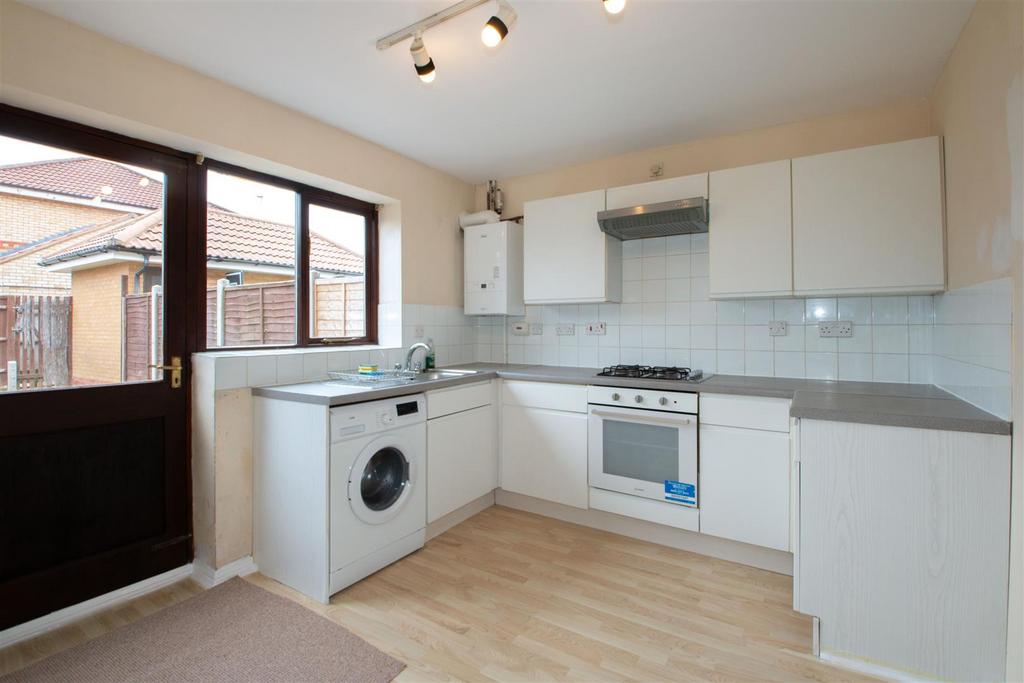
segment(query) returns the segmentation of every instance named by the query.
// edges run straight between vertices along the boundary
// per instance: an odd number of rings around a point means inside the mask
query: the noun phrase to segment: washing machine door
[[[405,452],[407,449],[400,439],[382,438],[369,443],[356,459],[350,472],[348,486],[348,498],[353,511],[358,518],[370,524],[381,524],[393,519],[408,502],[415,480],[414,468]]]

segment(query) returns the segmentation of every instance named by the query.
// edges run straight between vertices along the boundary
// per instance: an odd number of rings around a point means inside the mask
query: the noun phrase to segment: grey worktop
[[[253,395],[335,406],[412,394],[499,377],[514,380],[688,391],[698,393],[778,397],[792,400],[791,415],[800,418],[995,434],[1011,434],[1011,424],[964,401],[933,385],[819,380],[715,375],[697,385],[661,380],[596,377],[597,368],[586,368],[488,363],[469,363],[456,368],[478,370],[475,375],[375,389],[347,386],[326,382],[318,382],[253,389]]]

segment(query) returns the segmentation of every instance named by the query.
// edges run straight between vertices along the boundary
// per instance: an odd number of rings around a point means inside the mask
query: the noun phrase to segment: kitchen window
[[[219,162],[206,161],[206,263],[205,294],[207,350],[376,343],[377,271],[376,207],[372,204],[303,184]]]

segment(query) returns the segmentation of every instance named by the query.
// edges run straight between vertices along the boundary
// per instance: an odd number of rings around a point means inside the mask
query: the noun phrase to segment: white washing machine
[[[334,408],[330,411],[329,585],[331,595],[423,546],[425,539],[426,513],[426,426],[425,403],[422,394]]]
[[[425,399],[420,394],[330,408],[322,403],[314,384],[310,396],[279,398],[257,396],[254,401],[254,494],[253,505],[254,559],[263,574],[326,604],[331,595],[424,545],[426,517],[426,442]]]

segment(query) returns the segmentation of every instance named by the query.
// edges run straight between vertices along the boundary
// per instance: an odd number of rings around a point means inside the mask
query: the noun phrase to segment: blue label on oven
[[[695,489],[695,485],[688,483],[671,480],[664,480],[664,498],[669,501],[692,505],[696,505]]]

